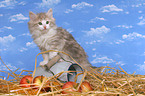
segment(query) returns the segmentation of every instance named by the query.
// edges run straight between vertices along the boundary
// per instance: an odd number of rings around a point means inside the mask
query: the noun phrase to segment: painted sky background
[[[53,8],[54,16],[56,18],[56,22],[57,26],[62,27],[68,30],[75,38],[81,45],[85,50],[89,57],[89,61],[95,66],[105,66],[108,64],[113,67],[117,67],[117,69],[119,64],[125,71],[131,74],[134,72],[144,75],[145,73],[145,0],[1,0],[0,3],[0,56],[8,66],[13,71],[19,68],[22,70],[34,70],[34,61],[35,57],[40,51],[36,45],[34,44],[30,34],[29,33],[27,22],[29,21],[29,10],[35,13],[42,12],[48,12],[49,8]],[[0,70],[7,71],[7,68],[0,61]],[[38,63],[43,59],[40,55],[38,58]]]

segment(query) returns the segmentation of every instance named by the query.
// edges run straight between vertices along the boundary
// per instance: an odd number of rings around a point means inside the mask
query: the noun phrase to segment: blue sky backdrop
[[[26,70],[34,70],[34,61],[35,57],[40,51],[33,41],[29,32],[27,23],[29,20],[29,10],[35,13],[44,12],[48,12],[49,8],[53,8],[54,16],[56,18],[56,22],[57,26],[62,27],[68,30],[85,50],[89,57],[89,61],[95,66],[105,66],[108,64],[113,67],[117,67],[117,69],[119,64],[125,71],[131,74],[134,72],[144,75],[145,73],[145,0],[1,0],[0,3],[0,55],[9,68],[14,71],[18,68]],[[0,70],[7,71],[7,68],[0,61]],[[42,60],[42,56],[38,56],[38,64]]]

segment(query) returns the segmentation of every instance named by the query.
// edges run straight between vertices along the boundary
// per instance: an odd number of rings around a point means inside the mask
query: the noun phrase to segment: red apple
[[[86,92],[94,90],[93,89],[90,84],[89,82],[85,81],[83,81],[79,89],[80,92]]]
[[[78,91],[76,90],[77,86],[77,83],[70,81],[68,82],[66,82],[62,87],[62,89],[70,88],[72,89],[65,90],[61,92],[64,94],[69,94],[67,93]]]
[[[33,81],[35,87],[36,86],[41,86],[44,79],[44,76],[40,75],[42,76],[39,76],[35,77]]]
[[[36,89],[37,88],[41,86],[43,81],[45,77],[42,75],[40,76],[38,76],[34,78],[33,83],[35,87],[36,85]],[[50,88],[46,86],[47,87],[44,86],[41,91],[46,91],[47,93],[50,89]],[[48,82],[46,83],[45,84],[45,85],[49,85],[49,82]]]
[[[20,81],[20,86],[23,87],[30,87],[31,85],[30,84],[32,83],[33,77],[28,75],[26,76],[24,76]]]

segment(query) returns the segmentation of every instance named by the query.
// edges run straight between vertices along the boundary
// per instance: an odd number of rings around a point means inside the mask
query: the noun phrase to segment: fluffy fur
[[[47,13],[41,13],[35,14],[32,12],[29,13],[30,21],[28,23],[29,28],[31,35],[32,33],[32,39],[33,37],[34,41],[37,45],[41,51],[52,50],[56,50],[65,52],[69,54],[78,62],[84,67],[87,68],[91,67],[91,65],[88,61],[87,56],[84,50],[77,42],[71,34],[64,29],[60,27],[57,27],[55,23],[55,19],[53,18],[53,14],[52,9],[49,9]],[[52,58],[58,54],[57,52],[51,52],[48,54],[43,54],[43,59],[44,59],[41,63],[40,61],[40,65],[44,65],[48,63]],[[63,58],[68,61],[72,61],[69,57],[63,54],[60,54],[62,58]]]

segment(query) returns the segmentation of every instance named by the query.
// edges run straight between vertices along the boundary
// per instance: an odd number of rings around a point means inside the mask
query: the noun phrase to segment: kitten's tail
[[[99,67],[93,66],[88,62],[86,65],[85,63],[83,67],[86,69],[88,70],[86,71],[91,71],[93,69],[97,71],[98,72],[103,72],[104,68],[103,66]]]
[[[101,67],[91,66],[91,68],[96,70],[98,72],[103,72],[105,68],[102,66]]]

